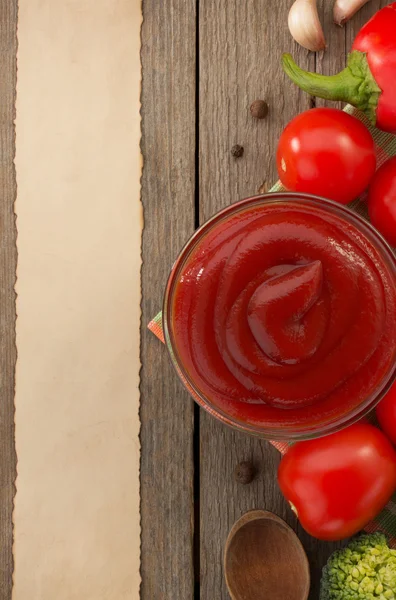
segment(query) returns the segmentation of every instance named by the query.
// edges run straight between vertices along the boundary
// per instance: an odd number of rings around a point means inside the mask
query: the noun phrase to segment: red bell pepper
[[[307,72],[297,66],[290,54],[283,54],[283,67],[287,75],[301,88],[312,95],[327,99],[348,102],[365,113],[373,125],[384,131],[396,133],[396,1],[379,11],[365,24],[356,37],[351,52],[348,57],[347,67],[337,75],[329,76]]]

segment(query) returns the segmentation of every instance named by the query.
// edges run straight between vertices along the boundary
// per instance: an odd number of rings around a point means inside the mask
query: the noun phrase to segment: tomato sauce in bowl
[[[395,257],[381,237],[361,218],[344,207],[325,200],[284,193],[252,198],[233,205],[220,213],[199,229],[184,249],[175,264],[168,283],[164,309],[165,338],[174,364],[185,385],[202,406],[222,420],[241,429],[274,439],[299,439],[329,433],[359,418],[374,406],[394,379],[396,350],[396,275]]]

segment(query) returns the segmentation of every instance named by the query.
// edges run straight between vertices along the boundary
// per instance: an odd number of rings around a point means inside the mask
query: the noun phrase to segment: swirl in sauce
[[[176,285],[172,315],[172,328],[177,351],[189,377],[210,402],[226,413],[242,421],[258,426],[271,426],[283,424],[311,424],[335,417],[356,407],[373,392],[394,363],[396,332],[396,286],[394,277],[374,243],[353,225],[324,209],[288,203],[255,206],[219,222],[201,238],[183,266]]]

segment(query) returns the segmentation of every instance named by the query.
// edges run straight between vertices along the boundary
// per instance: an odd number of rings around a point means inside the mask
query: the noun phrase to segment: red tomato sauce
[[[188,257],[178,276],[172,308],[172,328],[176,352],[189,378],[214,407],[242,422],[257,426],[312,425],[353,410],[374,392],[395,361],[396,329],[396,284],[393,275],[375,244],[352,224],[327,210],[316,207],[276,203],[251,207],[221,220],[201,238]]]

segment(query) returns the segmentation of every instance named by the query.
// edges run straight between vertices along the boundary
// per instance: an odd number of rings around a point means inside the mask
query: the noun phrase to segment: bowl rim
[[[179,269],[184,265],[189,255],[201,237],[223,219],[248,207],[264,203],[281,204],[294,201],[336,212],[339,216],[355,226],[366,235],[365,229],[372,236],[384,258],[384,262],[388,259],[391,270],[396,277],[396,256],[394,251],[379,231],[368,221],[364,217],[345,205],[314,195],[296,192],[280,191],[256,195],[245,198],[229,205],[217,212],[194,231],[182,248],[172,266],[167,281],[163,301],[162,319],[165,344],[173,366],[184,387],[198,404],[218,420],[234,429],[269,440],[283,442],[291,442],[319,437],[338,431],[358,421],[370,412],[380,401],[389,390],[396,379],[396,360],[390,370],[381,381],[380,389],[372,392],[365,400],[348,413],[333,421],[311,427],[298,427],[294,429],[288,426],[272,427],[266,427],[258,426],[238,420],[219,408],[199,390],[185,370],[174,343],[170,323],[170,309],[173,289]]]

